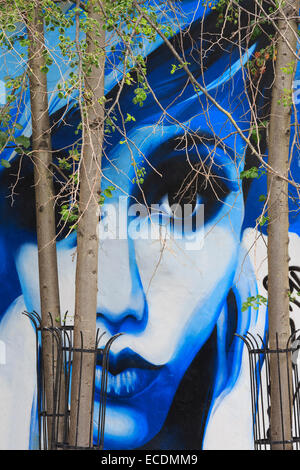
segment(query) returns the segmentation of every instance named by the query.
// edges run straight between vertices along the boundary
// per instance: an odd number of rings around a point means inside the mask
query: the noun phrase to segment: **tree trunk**
[[[99,239],[98,235],[102,145],[103,139],[104,110],[101,99],[104,95],[104,75],[105,57],[104,53],[105,36],[102,26],[102,17],[94,11],[92,2],[89,2],[88,16],[97,23],[94,29],[87,34],[87,48],[85,52],[86,58],[96,53],[98,63],[91,66],[90,72],[85,74],[84,81],[83,116],[82,114],[83,132],[82,157],[80,163],[80,174],[79,218],[77,233],[77,251],[74,338],[75,348],[95,349],[98,278],[98,251]],[[73,446],[89,447],[92,443],[92,434],[91,418],[93,411],[93,392],[92,388],[95,358],[94,354],[74,352],[72,371],[71,411],[69,444]],[[104,54],[99,55],[100,48]]]
[[[29,42],[28,59],[30,96],[32,124],[32,139],[36,208],[37,239],[38,249],[39,281],[41,309],[42,327],[51,327],[49,313],[51,313],[55,326],[60,325],[60,313],[59,290],[56,248],[55,212],[54,207],[54,191],[52,173],[50,166],[52,161],[47,89],[47,74],[42,70],[45,64],[44,26],[39,1],[36,1],[32,17],[28,18],[27,27]],[[42,336],[44,369],[45,373],[45,388],[47,405],[47,411],[53,414],[53,390],[56,360],[53,364],[52,351],[52,336],[45,331]],[[51,445],[52,418],[47,419],[48,435],[48,445]]]
[[[269,171],[268,176],[268,293],[269,333],[270,350],[286,348],[290,334],[289,315],[289,272],[288,235],[289,227],[288,186],[287,182]],[[288,178],[290,143],[291,105],[294,72],[296,63],[295,55],[297,36],[297,25],[296,20],[299,10],[299,0],[286,0],[279,9],[281,18],[278,22],[277,58],[275,70],[275,78],[272,95],[269,141],[269,152],[268,163],[279,174]],[[289,441],[291,437],[291,397],[290,390],[292,369],[291,364],[291,358],[282,353],[278,355],[273,353],[270,358],[271,392],[271,407],[270,426],[272,445],[272,449],[291,449],[291,444],[275,443],[282,441]]]

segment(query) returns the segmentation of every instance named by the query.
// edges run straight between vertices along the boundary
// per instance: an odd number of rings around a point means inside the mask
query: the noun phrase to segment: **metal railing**
[[[300,341],[296,331],[292,334],[288,340],[285,348],[279,348],[278,343],[278,335],[276,335],[276,349],[270,349],[269,345],[268,338],[264,339],[258,335],[256,337],[250,333],[244,336],[236,335],[241,338],[247,347],[249,360],[250,383],[254,445],[254,450],[270,450],[277,446],[281,446],[283,450],[287,449],[300,450],[300,386],[297,361],[300,347]],[[272,441],[270,429],[271,415],[271,400],[272,388],[277,388],[279,400],[280,431],[281,439],[277,441]],[[271,382],[270,364],[271,360],[276,372],[276,379],[273,375],[273,386]],[[288,408],[288,419],[284,419],[284,414]]]
[[[98,329],[93,349],[83,349],[83,337],[81,333],[81,348],[74,348],[74,327],[64,324],[59,327],[54,326],[52,316],[49,315],[51,327],[42,327],[41,317],[35,312],[23,312],[31,321],[34,325],[36,337],[36,364],[37,386],[37,406],[39,441],[39,449],[43,450],[52,449],[83,449],[77,444],[79,431],[77,423],[75,445],[69,445],[71,388],[72,380],[72,365],[74,353],[79,354],[79,360],[81,365],[86,354],[94,356],[93,365],[92,390],[90,407],[91,411],[90,422],[90,445],[84,449],[103,449],[104,445],[107,392],[109,361],[109,352],[114,340],[122,334],[113,335],[101,348],[99,345],[105,333],[100,334]],[[51,349],[51,358],[47,357],[48,365],[50,360],[51,367],[50,374],[48,368],[47,387],[48,392],[46,393],[46,371],[43,347],[45,334],[48,338],[48,350]],[[49,391],[49,381],[50,383],[50,410],[46,395]],[[78,385],[80,389],[82,368],[80,367],[80,374]],[[77,414],[81,405],[80,398],[77,403]],[[51,347],[49,348],[49,339]]]

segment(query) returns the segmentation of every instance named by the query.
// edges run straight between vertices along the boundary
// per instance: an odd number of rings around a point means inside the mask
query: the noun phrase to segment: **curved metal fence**
[[[36,364],[37,386],[37,407],[39,438],[39,449],[45,450],[50,449],[104,449],[106,407],[109,361],[109,352],[113,343],[122,333],[112,336],[101,348],[99,345],[105,333],[100,334],[98,329],[93,349],[83,349],[83,337],[81,333],[81,348],[75,348],[73,343],[74,333],[74,327],[66,325],[55,327],[50,314],[50,327],[42,327],[41,317],[35,312],[23,312],[33,323],[36,335]],[[74,446],[69,444],[71,387],[72,381],[72,365],[74,353],[79,354],[80,361],[83,365],[85,355],[93,354],[94,360],[91,400],[90,407],[91,411],[90,422],[90,446],[82,448],[78,444],[79,429],[77,424]],[[48,365],[50,360],[51,370],[46,371],[45,360],[43,348],[45,337],[51,346],[51,358],[47,357]],[[47,381],[48,392],[46,394],[46,374],[48,374]],[[82,404],[78,400],[77,413]],[[81,374],[77,385],[80,387],[81,379]],[[51,390],[49,398],[49,382]]]
[[[264,339],[258,335],[256,337],[250,333],[244,336],[237,335],[242,339],[248,349],[250,381],[254,446],[254,450],[269,450],[280,447],[284,450],[300,450],[300,386],[298,368],[298,357],[300,346],[300,336],[296,336],[300,331],[296,331],[290,337],[287,342],[286,347],[282,349],[278,347],[278,335],[276,335],[276,349],[270,349],[269,345],[268,338]],[[272,441],[270,429],[271,415],[271,400],[272,390],[276,387],[279,400],[280,431],[281,439]],[[271,380],[270,365],[271,361],[276,372],[275,377],[273,374],[273,385]],[[288,419],[284,419],[284,414],[288,408]]]

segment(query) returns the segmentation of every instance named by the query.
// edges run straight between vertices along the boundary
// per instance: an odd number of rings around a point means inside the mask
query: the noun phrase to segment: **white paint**
[[[28,318],[21,314],[25,307],[22,297],[18,297],[13,303],[7,311],[0,324],[0,341],[5,342],[6,348],[6,363],[0,367],[0,414],[1,418],[0,433],[0,450],[28,449],[29,445],[31,411],[36,384],[35,334]]]

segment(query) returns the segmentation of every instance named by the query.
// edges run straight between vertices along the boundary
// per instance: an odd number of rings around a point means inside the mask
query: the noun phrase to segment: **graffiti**
[[[289,268],[290,276],[289,280],[290,294],[290,302],[294,304],[298,307],[300,307],[300,303],[294,295],[294,294],[299,295],[300,289],[300,278],[297,272],[299,273],[300,271],[300,267],[294,266],[293,266]]]
[[[266,183],[264,177],[252,183],[242,182],[240,175],[248,161],[244,143],[231,124],[214,105],[209,107],[209,120],[202,110],[208,108],[206,98],[198,95],[193,87],[187,83],[183,69],[170,74],[174,60],[167,47],[157,41],[147,53],[148,80],[155,95],[150,94],[142,109],[133,105],[133,89],[124,86],[119,98],[120,114],[132,113],[136,118],[126,124],[131,143],[124,145],[119,130],[111,134],[103,156],[103,190],[114,185],[109,204],[104,203],[99,228],[99,234],[110,232],[108,218],[122,206],[121,215],[114,219],[113,230],[122,226],[125,236],[100,236],[97,328],[109,335],[124,333],[112,345],[108,386],[105,444],[108,449],[192,449],[209,447],[212,435],[216,446],[223,439],[214,428],[217,418],[230,410],[230,395],[239,390],[244,347],[235,334],[242,335],[254,327],[264,336],[266,312],[264,308],[257,312],[250,308],[242,312],[242,301],[257,294],[254,271],[243,242],[245,231],[253,229],[259,208],[257,196]],[[31,311],[40,309],[34,210],[33,168],[30,160],[9,154],[11,167],[2,170],[0,177],[0,250],[3,282],[0,298],[0,335],[13,341],[17,324],[24,309]],[[218,44],[207,53],[204,81],[226,111],[230,113],[243,130],[248,129],[250,116],[249,103],[240,99],[244,92],[243,66],[258,46],[255,42],[241,56],[239,47],[232,47],[230,53]],[[18,374],[18,383],[22,384],[23,417],[12,410],[4,429],[15,427],[24,416],[29,427],[18,438],[17,446],[34,448],[37,442],[35,377],[29,359],[33,350],[32,331],[24,329],[22,345],[15,339],[18,349],[5,379],[8,383]],[[50,110],[54,158],[64,158],[64,149],[72,147],[79,137],[77,129],[80,118],[78,106],[55,99],[55,85]],[[76,234],[59,227],[57,245],[61,295],[61,311],[69,311],[70,322],[73,313],[76,248]],[[184,41],[186,59],[196,73],[200,66],[192,52],[199,43],[200,21],[205,10],[197,2],[183,1],[182,6],[188,18],[194,19],[189,31],[191,42]],[[245,434],[245,446],[251,443],[251,418],[241,400],[233,406],[239,410],[237,424]],[[176,216],[180,219],[181,237],[161,235],[162,219],[175,222]],[[27,136],[32,134],[28,114],[29,96],[27,94],[21,121]],[[107,96],[113,100],[118,94],[117,82],[108,74],[106,82]],[[177,197],[183,184],[190,176],[192,167],[196,176],[190,184],[191,191],[184,199]],[[145,170],[142,186],[136,184],[132,159]],[[190,204],[192,211],[184,218],[173,205]],[[199,163],[211,174],[211,184],[206,184],[205,174],[198,170]],[[153,209],[137,215],[136,202]],[[173,118],[167,120],[157,103],[157,99]],[[16,387],[8,393],[18,401],[20,392]],[[58,83],[60,76],[53,71],[50,84]],[[297,273],[294,268],[292,282],[299,287]],[[13,203],[9,195],[13,186],[16,194]],[[55,172],[54,180],[58,187],[61,176]],[[58,201],[56,208],[58,220],[62,202]],[[134,225],[136,237],[127,229]],[[98,365],[95,380],[102,375]],[[21,175],[15,188],[16,174]],[[49,35],[49,45],[56,38]]]
[[[290,299],[290,311],[293,311],[293,304],[297,306],[299,309],[300,305],[300,300],[295,296],[300,295],[300,278],[298,273],[300,273],[300,267],[296,266],[290,266],[289,269],[289,285],[290,293],[289,291]],[[264,276],[266,277],[263,280],[263,285],[266,291],[268,290],[268,276]]]

